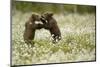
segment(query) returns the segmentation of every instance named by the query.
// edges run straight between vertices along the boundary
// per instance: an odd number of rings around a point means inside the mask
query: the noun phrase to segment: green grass
[[[54,17],[57,21],[60,29],[61,31],[62,36],[62,40],[57,43],[58,44],[53,44],[51,40],[51,37],[49,31],[43,29],[39,30],[36,31],[35,39],[34,40],[35,42],[34,47],[31,46],[24,43],[23,36],[24,31],[25,27],[24,26],[25,22],[31,14],[32,13],[24,13],[24,14],[20,12],[16,12],[12,17],[12,63],[17,65],[22,64],[34,64],[47,63],[64,62],[69,62],[84,61],[88,61],[95,60],[95,42],[95,15],[93,14],[86,14],[82,15],[78,14],[71,14],[71,13],[67,15],[54,15]]]

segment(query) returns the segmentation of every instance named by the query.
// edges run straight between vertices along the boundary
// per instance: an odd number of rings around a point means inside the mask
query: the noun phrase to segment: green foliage
[[[94,6],[78,5],[72,5],[74,4],[70,5],[72,4],[68,5],[70,4],[63,4],[65,5],[59,4],[43,3],[33,2],[16,1],[13,1],[12,3],[13,9],[15,9],[19,10],[23,12],[33,12],[42,13],[48,11],[50,11],[56,13],[60,13],[73,12],[85,13],[89,12],[87,13],[92,13],[96,11],[96,7]]]

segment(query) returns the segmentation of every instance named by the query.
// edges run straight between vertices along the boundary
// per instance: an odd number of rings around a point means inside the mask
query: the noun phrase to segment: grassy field
[[[26,21],[29,17],[31,15],[31,11],[30,13],[24,13],[17,11],[12,16],[12,64],[15,65],[32,64],[50,63],[68,62],[86,61],[90,61],[95,60],[95,49],[96,51],[95,45],[96,47],[95,40],[95,14],[82,14],[66,13],[65,15],[59,14],[52,16],[57,20],[58,24],[58,25],[61,31],[62,36],[62,40],[57,43],[58,44],[53,44],[51,41],[51,37],[49,31],[48,31],[44,29],[38,30],[34,33],[36,33],[35,38],[35,42],[34,47],[32,47],[24,43],[23,37],[24,29],[25,29],[24,25]]]

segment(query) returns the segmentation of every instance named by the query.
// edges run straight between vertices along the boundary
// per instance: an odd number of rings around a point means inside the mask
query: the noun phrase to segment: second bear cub
[[[61,33],[59,28],[57,24],[57,22],[53,17],[53,13],[43,13],[45,14],[41,15],[41,19],[44,24],[44,28],[50,31],[51,34],[53,39],[53,43],[55,43],[59,41],[60,39],[61,41]]]

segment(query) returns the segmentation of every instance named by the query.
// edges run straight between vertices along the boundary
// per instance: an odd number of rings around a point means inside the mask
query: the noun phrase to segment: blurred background
[[[67,12],[74,13],[82,13],[80,14],[87,13],[95,13],[96,11],[96,7],[95,6],[85,5],[84,6],[82,5],[68,4],[58,4],[54,3],[56,4],[47,3],[43,4],[45,3],[32,2],[28,2],[22,1],[23,2],[19,1],[21,2],[17,1],[13,1],[12,4],[12,10],[13,8],[16,12],[16,10],[24,12],[35,12],[40,13],[48,11],[55,12],[53,13],[60,14],[58,13],[66,14]]]

